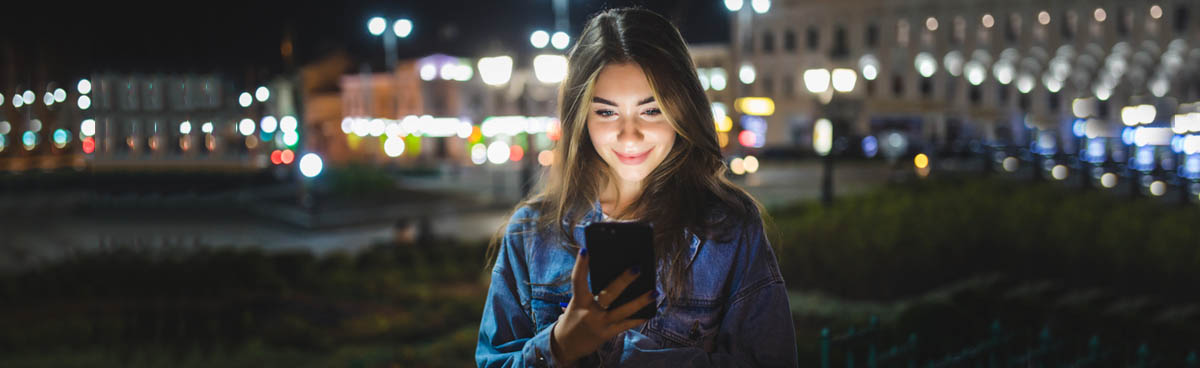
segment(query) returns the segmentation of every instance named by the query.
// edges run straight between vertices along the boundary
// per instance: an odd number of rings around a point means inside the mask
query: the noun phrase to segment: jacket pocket
[[[562,313],[562,308],[559,303],[569,302],[570,298],[569,289],[569,285],[564,287],[560,286],[549,286],[533,284],[531,287],[532,296],[531,303],[531,315],[537,331],[541,331],[542,329],[556,321]]]
[[[721,302],[713,300],[686,299],[673,301],[653,319],[647,323],[646,331],[658,338],[664,347],[697,347],[709,352],[715,351],[716,339],[720,323]]]

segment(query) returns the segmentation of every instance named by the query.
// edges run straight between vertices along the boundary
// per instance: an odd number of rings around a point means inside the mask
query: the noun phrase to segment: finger
[[[611,335],[616,335],[627,330],[629,330],[639,326],[647,322],[647,319],[632,319],[630,320],[626,320],[611,326],[608,332]]]
[[[620,275],[606,286],[598,295],[598,302],[603,306],[610,306],[617,298],[637,277],[639,273],[639,267],[636,265]]]
[[[588,287],[588,263],[587,248],[580,248],[572,271],[573,295],[572,299],[589,300],[594,298]]]
[[[657,295],[657,291],[652,290],[629,302],[609,311],[606,317],[606,322],[611,324],[627,319],[639,310],[648,305],[654,302]]]

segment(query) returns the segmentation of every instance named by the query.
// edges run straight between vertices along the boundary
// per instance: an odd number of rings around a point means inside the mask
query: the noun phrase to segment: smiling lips
[[[613,150],[614,153],[623,164],[630,165],[635,165],[639,164],[643,162],[648,158],[649,154],[652,150],[647,150],[643,153],[631,155],[627,155],[616,152],[618,151]]]

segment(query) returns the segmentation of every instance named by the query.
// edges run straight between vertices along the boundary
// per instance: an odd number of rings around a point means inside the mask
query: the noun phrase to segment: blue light
[[[1200,154],[1195,154],[1191,155],[1188,155],[1186,159],[1185,164],[1180,168],[1181,172],[1181,176],[1190,179],[1200,179]]]
[[[1084,137],[1086,133],[1086,119],[1076,119],[1073,124],[1072,130],[1073,134],[1077,137]]]
[[[1055,135],[1048,131],[1038,131],[1036,140],[1031,148],[1031,151],[1040,155],[1051,155],[1057,153],[1057,141]]]
[[[760,136],[765,136],[767,129],[767,123],[765,119],[758,116],[745,115],[741,118],[740,122],[743,129],[751,131]]]
[[[1184,148],[1184,136],[1180,135],[1175,135],[1171,140],[1171,148],[1174,153],[1182,153]]]
[[[1105,161],[1106,155],[1106,143],[1104,138],[1095,138],[1088,140],[1084,157],[1086,162],[1095,163],[1101,163]]]
[[[873,136],[866,136],[862,141],[862,148],[865,155],[869,158],[873,158],[878,152],[878,144],[877,139]]]
[[[1134,143],[1136,132],[1135,128],[1131,127],[1127,127],[1122,130],[1121,138],[1122,136],[1122,142],[1126,145],[1133,145]]]
[[[25,146],[30,147],[35,146],[37,142],[37,137],[35,133],[31,131],[26,131],[22,137],[22,141]]]
[[[1139,147],[1135,155],[1134,169],[1141,171],[1149,171],[1154,169],[1155,161],[1154,153],[1155,149],[1152,145],[1147,147]]]
[[[53,139],[56,144],[61,146],[66,144],[69,136],[65,130],[61,129],[57,129],[53,135]]]

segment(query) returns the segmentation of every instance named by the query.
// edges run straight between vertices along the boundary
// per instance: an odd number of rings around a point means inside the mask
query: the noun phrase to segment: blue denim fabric
[[[640,326],[619,334],[590,356],[578,362],[580,366],[678,367],[683,366],[798,366],[794,330],[785,287],[775,255],[766,238],[760,220],[756,219],[725,242],[704,241],[691,234],[691,271],[692,292],[687,297],[667,302],[660,277],[657,316]],[[550,334],[563,309],[558,305],[571,299],[570,277],[576,254],[560,245],[563,241],[536,229],[537,212],[529,207],[523,207],[514,213],[507,226],[493,271],[488,295],[482,317],[476,352],[476,363],[482,367],[558,366],[550,348]],[[576,239],[583,244],[585,226],[601,218],[601,207],[598,202],[574,229]]]

